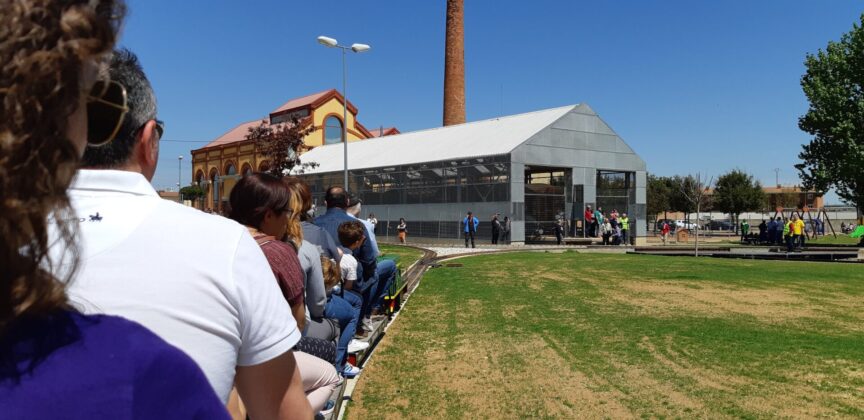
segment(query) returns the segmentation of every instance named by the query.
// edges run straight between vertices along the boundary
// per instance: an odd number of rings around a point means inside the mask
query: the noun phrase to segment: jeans
[[[383,301],[383,297],[386,296],[395,278],[396,266],[392,260],[383,260],[377,264],[375,277],[376,282],[362,292],[362,307],[360,312],[363,318],[370,318],[373,308],[380,307]]]
[[[394,261],[390,260],[383,260],[378,263],[377,268],[377,275],[378,279],[376,292],[374,302],[373,300],[372,308],[380,308],[384,302],[384,297],[388,296],[391,288],[395,280],[397,267]]]
[[[474,230],[469,232],[465,232],[465,247],[468,248],[469,240],[470,237],[471,248],[475,248],[475,234]]]
[[[336,362],[335,364],[337,371],[341,372],[344,367],[347,356],[347,348],[356,331],[362,300],[355,292],[345,291],[342,296],[332,295],[331,296],[325,307],[325,317],[339,320],[341,332],[337,345],[336,352]]]

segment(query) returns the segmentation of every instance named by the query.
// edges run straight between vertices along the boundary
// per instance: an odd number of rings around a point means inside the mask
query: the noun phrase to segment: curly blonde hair
[[[301,222],[301,216],[304,212],[303,207],[303,199],[300,192],[300,184],[302,181],[295,177],[287,177],[282,179],[287,186],[290,194],[289,207],[291,214],[287,227],[287,233],[288,238],[298,250],[302,244],[303,240],[303,234]]]
[[[0,334],[19,317],[48,315],[59,309],[69,308],[63,286],[53,274],[60,263],[64,263],[66,281],[74,274],[78,259],[75,243],[76,222],[66,192],[78,164],[79,152],[67,135],[68,119],[78,108],[82,98],[84,64],[112,50],[125,9],[122,0],[0,0],[0,101],[0,239]],[[49,245],[49,230],[54,230],[66,253],[61,261],[53,261],[48,257]]]

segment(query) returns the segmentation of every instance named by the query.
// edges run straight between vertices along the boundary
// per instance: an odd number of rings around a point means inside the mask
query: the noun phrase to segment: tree
[[[673,195],[673,187],[671,178],[657,176],[652,174],[648,174],[647,183],[647,206],[647,214],[656,220],[656,215],[660,213],[664,213],[672,209],[671,202]],[[654,223],[654,229],[656,229],[656,223]],[[666,218],[664,214],[664,219]]]
[[[696,213],[697,227],[695,237],[695,256],[699,257],[699,232],[698,223],[701,211],[709,206],[712,198],[708,191],[714,178],[705,183],[701,175],[698,172],[695,176],[689,175],[685,177],[676,177],[679,181],[678,185],[682,197],[695,209]]]
[[[193,186],[188,186],[181,188],[179,192],[182,200],[190,200],[194,202],[205,195],[205,192],[197,185],[191,185]]]
[[[692,191],[693,176],[689,176],[684,177],[677,175],[669,179],[670,193],[670,209],[687,214],[694,212],[696,209],[695,205],[690,201],[684,191]]]
[[[300,173],[303,169],[316,167],[317,163],[306,163],[301,165],[299,155],[309,148],[304,142],[305,137],[314,129],[309,118],[295,118],[286,123],[272,125],[263,120],[258,126],[249,128],[246,139],[253,141],[257,152],[264,156],[270,161],[270,165],[266,172],[278,177],[286,176],[296,167],[300,164]]]
[[[735,224],[737,233],[738,217],[742,212],[761,210],[765,202],[765,195],[761,185],[758,181],[754,181],[752,176],[740,170],[736,169],[720,176],[717,180],[716,185],[713,195],[713,204],[715,209],[729,214]]]
[[[803,161],[796,165],[806,188],[824,191],[833,188],[841,199],[857,207],[860,221],[864,207],[864,109],[864,28],[864,13],[859,24],[854,24],[851,31],[842,35],[839,42],[830,41],[825,51],[820,49],[816,55],[808,54],[805,60],[806,72],[801,81],[801,86],[810,103],[810,107],[806,114],[799,118],[799,128],[814,137],[798,156]]]

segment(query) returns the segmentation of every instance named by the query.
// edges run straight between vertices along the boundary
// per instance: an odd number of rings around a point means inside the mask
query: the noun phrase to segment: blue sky
[[[748,171],[764,183],[773,184],[777,167],[783,184],[799,181],[793,166],[808,136],[797,128],[797,119],[808,109],[799,84],[805,57],[850,30],[864,9],[860,1],[737,0],[709,2],[672,0],[562,1],[515,1],[467,0],[465,6],[466,91],[468,121],[586,102],[645,159],[651,172],[666,175],[700,172],[714,177],[736,167]],[[190,150],[202,146],[240,122],[262,117],[288,99],[330,88],[341,88],[341,58],[338,52],[315,43],[317,35],[329,35],[344,44],[368,43],[372,51],[348,56],[348,98],[359,107],[359,120],[369,128],[394,125],[404,132],[441,125],[446,0],[310,1],[199,1],[129,0],[129,14],[120,43],[137,53],[158,95],[160,117],[167,125],[154,185],[159,188],[176,186],[179,155],[183,155],[181,181],[186,186],[191,180]]]

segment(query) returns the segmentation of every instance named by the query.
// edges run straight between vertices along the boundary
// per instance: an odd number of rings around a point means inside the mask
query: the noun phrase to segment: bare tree
[[[267,172],[280,178],[289,174],[292,170],[299,166],[299,171],[294,171],[302,173],[304,169],[317,167],[317,163],[309,162],[301,165],[299,154],[311,148],[304,143],[305,137],[314,130],[309,117],[301,119],[295,117],[288,122],[272,125],[263,120],[258,126],[250,127],[245,139],[254,141],[256,151],[268,159],[271,163]]]
[[[679,184],[682,196],[695,207],[696,213],[696,220],[695,249],[695,256],[699,257],[699,222],[701,209],[710,204],[711,196],[708,192],[713,182],[713,177],[706,183],[699,172],[695,176],[689,175],[683,178]]]

